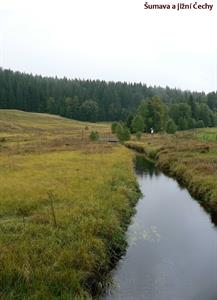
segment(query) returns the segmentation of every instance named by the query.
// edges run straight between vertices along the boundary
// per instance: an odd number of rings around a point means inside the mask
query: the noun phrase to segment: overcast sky
[[[117,81],[140,82],[152,85],[168,86],[177,88],[209,92],[217,89],[217,3],[213,0],[207,0],[209,4],[214,4],[213,11],[176,11],[172,10],[166,11],[150,11],[143,8],[145,1],[141,0],[37,0],[0,0],[0,66],[4,68],[52,76],[87,79],[99,79]],[[148,3],[177,3],[177,0],[153,0]],[[197,1],[202,4],[207,1]],[[184,0],[185,3],[192,2]]]

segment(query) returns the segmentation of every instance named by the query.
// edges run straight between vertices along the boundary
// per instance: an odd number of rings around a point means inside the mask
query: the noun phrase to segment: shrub
[[[124,142],[130,140],[130,134],[129,130],[126,126],[122,125],[121,126],[120,122],[116,128],[116,133],[117,137],[122,144]]]
[[[114,135],[116,133],[116,129],[118,125],[118,122],[113,122],[111,126],[111,130]]]
[[[95,141],[99,140],[99,135],[97,131],[91,131],[90,136],[89,134],[89,138],[91,141]]]

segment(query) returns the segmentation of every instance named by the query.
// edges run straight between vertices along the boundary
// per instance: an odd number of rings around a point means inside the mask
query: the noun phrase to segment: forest
[[[138,110],[144,105],[150,103],[149,108],[150,112],[157,105],[163,118],[165,126],[160,126],[156,131],[164,130],[166,126],[180,130],[184,130],[193,128],[212,127],[217,126],[217,92],[210,93],[183,91],[176,89],[146,86],[146,84],[138,83],[116,82],[109,82],[97,80],[91,80],[44,77],[36,75],[28,74],[0,68],[0,109],[17,109],[30,112],[43,112],[60,115],[66,117],[79,120],[95,122],[100,121],[125,121],[131,126],[132,121],[138,114]],[[144,124],[144,130],[148,128],[150,124]],[[144,111],[138,115],[144,115]],[[153,106],[150,102],[154,102]]]

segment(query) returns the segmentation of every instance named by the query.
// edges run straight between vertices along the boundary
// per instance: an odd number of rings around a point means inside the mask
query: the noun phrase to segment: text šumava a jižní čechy
[[[149,4],[149,2],[145,2],[144,7],[144,9],[166,9],[183,10],[187,9],[198,10],[207,10],[212,11],[213,7],[213,4],[211,4],[205,3],[201,4],[197,2],[187,3],[189,4],[184,3],[168,4]]]

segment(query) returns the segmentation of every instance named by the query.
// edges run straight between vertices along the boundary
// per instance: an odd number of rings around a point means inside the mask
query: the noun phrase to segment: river
[[[217,229],[208,213],[203,209],[197,201],[193,199],[185,188],[181,188],[177,181],[165,175],[157,169],[149,162],[145,160],[141,155],[136,158],[136,171],[139,183],[143,196],[138,203],[136,208],[137,212],[133,218],[127,233],[129,245],[125,256],[121,259],[112,275],[113,277],[114,285],[108,289],[106,295],[101,299],[108,300],[217,300]]]

